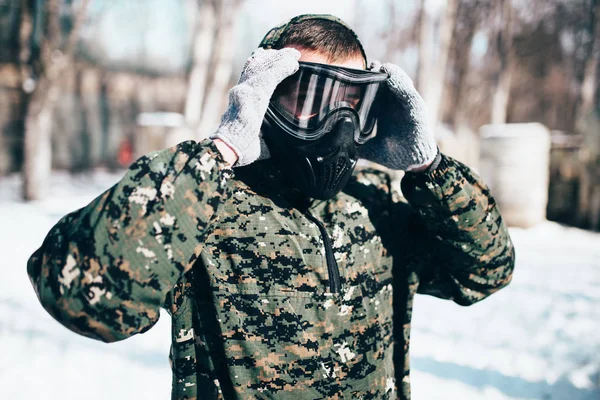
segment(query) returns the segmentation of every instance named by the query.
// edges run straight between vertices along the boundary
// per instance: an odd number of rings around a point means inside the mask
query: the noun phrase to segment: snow
[[[66,174],[57,174],[53,176],[51,197],[44,201],[25,204],[18,201],[19,181],[16,177],[0,180],[0,220],[4,229],[0,229],[0,351],[0,399],[28,400],[33,399],[118,399],[127,398],[170,399],[171,378],[168,360],[170,333],[170,317],[165,312],[155,327],[145,334],[115,344],[106,344],[74,334],[52,319],[40,305],[28,279],[25,266],[29,256],[38,247],[53,224],[65,214],[86,204],[117,181],[122,174],[99,173],[71,178]]]
[[[517,263],[512,283],[506,288],[480,303],[467,308],[425,296],[418,296],[414,310],[412,340],[413,391],[416,399],[442,398],[449,391],[460,391],[460,396],[450,398],[473,399],[600,399],[600,251],[600,234],[565,227],[547,221],[529,230],[511,229],[511,236],[515,244]]]
[[[547,222],[529,230],[511,229],[517,253],[517,266],[511,286],[469,308],[426,296],[417,296],[413,318],[411,354],[413,397],[417,399],[600,399],[600,235]],[[53,174],[51,194],[47,200],[26,204],[19,201],[19,180],[16,176],[0,179],[0,252],[0,399],[90,399],[124,398],[165,399],[170,397],[171,375],[168,362],[170,319],[165,312],[155,327],[146,333],[115,344],[104,344],[72,333],[52,319],[39,304],[26,274],[25,265],[30,254],[38,247],[53,224],[66,213],[84,205],[118,180],[121,174],[104,172],[72,177],[66,174]]]

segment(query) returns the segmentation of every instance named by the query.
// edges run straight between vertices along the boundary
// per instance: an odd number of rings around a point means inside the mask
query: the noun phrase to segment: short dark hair
[[[349,28],[334,21],[319,19],[309,19],[292,25],[283,33],[276,46],[279,49],[286,47],[299,47],[303,49],[315,51],[327,57],[330,62],[342,61],[353,57],[364,59],[362,47],[355,33]]]

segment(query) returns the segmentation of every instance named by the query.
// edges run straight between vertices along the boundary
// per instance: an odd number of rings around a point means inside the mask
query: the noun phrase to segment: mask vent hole
[[[326,179],[324,185],[326,190],[336,190],[340,184],[342,179],[349,168],[347,163],[342,159],[340,157],[334,164],[330,164],[325,167],[325,175]]]

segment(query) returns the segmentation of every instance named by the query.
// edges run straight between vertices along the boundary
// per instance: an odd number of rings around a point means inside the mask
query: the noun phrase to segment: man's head
[[[388,76],[384,74],[367,71],[367,59],[363,48],[355,33],[342,21],[330,15],[301,15],[269,31],[259,46],[266,49],[296,48],[301,54],[299,71],[279,84],[270,100],[262,130],[264,138],[273,158],[277,159],[297,188],[309,197],[324,199],[332,197],[343,188],[351,175],[357,160],[357,147],[369,138],[375,122],[373,105],[380,85]]]
[[[312,62],[340,66],[357,69],[366,69],[367,61],[365,52],[355,32],[339,18],[329,15],[320,15],[309,14],[298,16],[285,23],[270,30],[263,39],[259,47],[278,49],[289,47],[297,48],[302,54],[300,61]]]

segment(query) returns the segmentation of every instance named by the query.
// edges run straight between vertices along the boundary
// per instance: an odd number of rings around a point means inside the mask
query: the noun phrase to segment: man
[[[229,106],[212,140],[185,143],[138,159],[118,183],[87,206],[66,216],[55,226],[27,264],[30,277],[43,306],[68,329],[110,343],[150,329],[158,319],[160,306],[172,314],[173,399],[263,398],[296,399],[356,398],[371,399],[410,398],[408,350],[413,297],[418,291],[468,305],[484,298],[510,282],[515,254],[506,229],[486,186],[465,166],[439,153],[430,131],[426,129],[423,102],[405,73],[397,65],[373,63],[369,69],[364,51],[352,29],[333,16],[302,15],[270,31],[244,67],[239,82],[230,92]],[[407,173],[402,183],[407,202],[394,199],[388,174],[369,169],[351,175],[358,156]]]

